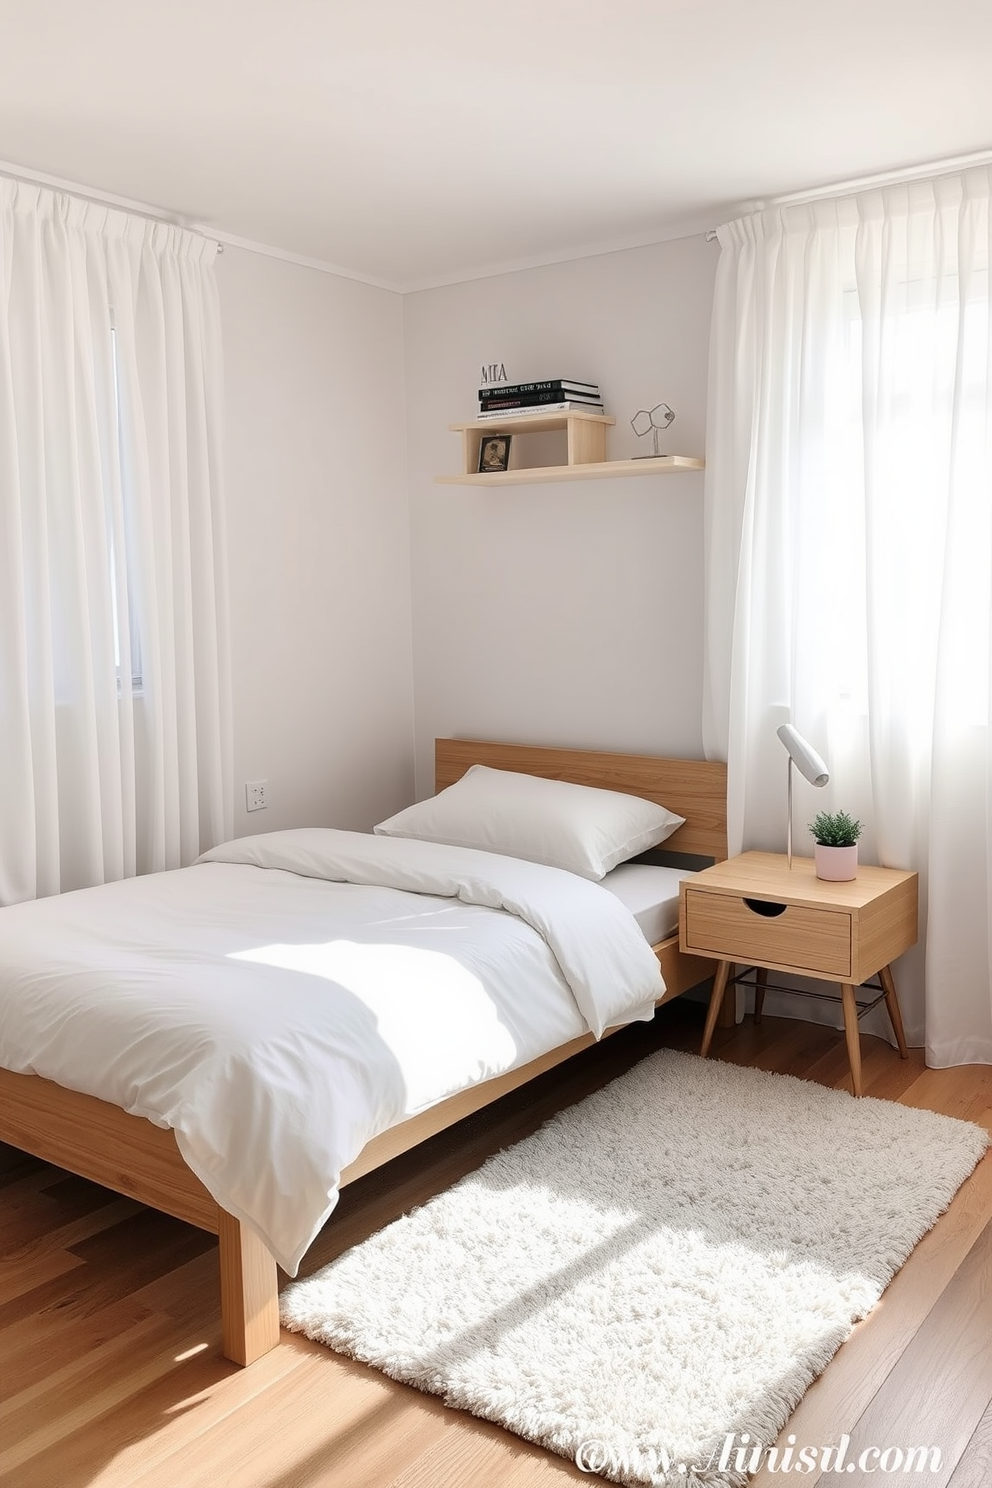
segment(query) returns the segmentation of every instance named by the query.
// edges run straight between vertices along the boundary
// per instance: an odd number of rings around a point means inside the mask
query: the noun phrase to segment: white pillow
[[[486,850],[568,870],[589,879],[599,880],[616,865],[664,841],[686,820],[655,803],[627,794],[473,764],[460,780],[427,800],[414,805],[375,826],[376,834],[418,839]]]

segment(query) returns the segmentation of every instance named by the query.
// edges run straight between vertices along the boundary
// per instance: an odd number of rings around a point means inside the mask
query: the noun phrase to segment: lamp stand
[[[790,754],[787,765],[788,777],[787,795],[788,805],[787,844],[788,871],[792,871],[792,855],[793,795],[793,762]]]

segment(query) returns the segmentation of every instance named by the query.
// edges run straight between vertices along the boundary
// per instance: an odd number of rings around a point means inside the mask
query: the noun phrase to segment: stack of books
[[[554,414],[581,411],[603,414],[604,408],[598,385],[566,379],[549,380],[514,384],[491,384],[479,388],[479,419],[486,419],[538,413]]]

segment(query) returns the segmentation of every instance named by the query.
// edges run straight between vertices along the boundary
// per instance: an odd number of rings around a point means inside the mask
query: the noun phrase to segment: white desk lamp
[[[788,869],[792,868],[792,841],[793,789],[792,768],[794,763],[807,780],[816,787],[825,786],[829,780],[829,772],[822,758],[790,723],[778,727],[777,734],[788,753],[788,824],[787,837]]]

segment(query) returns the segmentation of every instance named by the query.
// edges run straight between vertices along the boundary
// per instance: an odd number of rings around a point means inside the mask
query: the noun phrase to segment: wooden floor
[[[220,1355],[215,1242],[209,1237],[56,1170],[32,1164],[13,1168],[0,1178],[0,1481],[4,1488],[200,1488],[532,1488],[592,1481],[575,1466],[293,1335],[246,1372],[233,1368]],[[836,1443],[849,1432],[853,1446],[938,1445],[945,1466],[921,1476],[933,1488],[989,1488],[992,1472],[992,1158],[986,1158],[801,1404],[786,1428],[799,1445]],[[659,1045],[697,1049],[703,1009],[678,1001],[661,1010],[654,1024],[628,1029],[517,1094],[350,1188],[303,1269],[312,1269],[432,1194]],[[927,1071],[917,1050],[905,1063],[881,1040],[863,1037],[865,1092],[989,1124],[992,1120],[992,1067]],[[716,1034],[714,1056],[843,1087],[849,1077],[843,1035],[813,1025],[770,1018]],[[755,1488],[790,1480],[780,1472],[754,1478]],[[831,1476],[805,1475],[805,1484],[835,1482]],[[853,1488],[861,1471],[836,1477]]]

